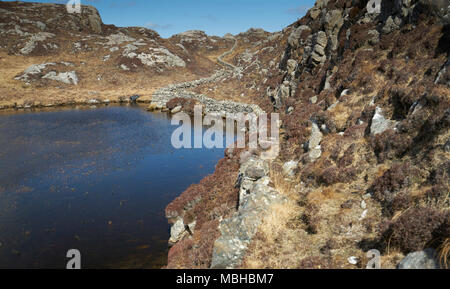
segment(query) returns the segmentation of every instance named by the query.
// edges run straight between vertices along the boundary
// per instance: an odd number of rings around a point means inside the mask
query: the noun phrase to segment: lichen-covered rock
[[[314,121],[312,124],[311,135],[308,143],[309,151],[309,155],[311,160],[315,160],[319,158],[320,157],[322,152],[320,144],[322,140],[323,136],[323,135],[318,126]]]
[[[78,79],[77,75],[75,71],[65,72],[60,72],[60,73],[53,71],[51,71],[43,76],[42,78],[45,79],[49,79],[65,83],[66,84],[72,84],[77,85],[78,83]]]
[[[185,225],[183,221],[184,220],[180,218],[172,225],[171,230],[171,232],[169,242],[169,244],[174,244],[181,240],[186,234],[187,234]]]
[[[293,47],[297,47],[299,44],[300,39],[303,33],[310,32],[311,30],[310,26],[302,25],[298,27],[294,29],[293,29],[288,39],[288,43]]]
[[[269,170],[269,166],[267,162],[263,160],[256,157],[251,157],[241,166],[241,170],[243,173],[244,177],[255,180],[257,180],[267,175],[268,175]]]
[[[249,192],[239,207],[238,211],[229,218],[223,220],[219,226],[221,236],[215,241],[214,246],[211,267],[212,269],[234,268],[240,265],[245,255],[248,246],[262,221],[263,216],[270,206],[276,203],[283,203],[286,199],[270,186],[268,186],[269,178],[262,178],[252,184]]]
[[[32,35],[31,36],[25,44],[23,48],[19,50],[20,54],[27,55],[31,54],[36,48],[39,44],[44,45],[46,45],[41,42],[43,42],[49,38],[51,38],[55,36],[55,34],[46,32],[39,32],[39,33]]]
[[[398,265],[398,269],[440,269],[439,261],[437,259],[437,252],[433,249],[429,248],[422,251],[414,252],[407,255]]]
[[[71,63],[67,62],[61,62],[59,63],[48,63],[38,64],[32,65],[26,69],[23,73],[15,77],[16,80],[20,80],[29,83],[29,82],[38,81],[44,79],[48,79],[64,83],[69,84],[77,85],[79,81],[78,77],[75,71],[59,72],[55,71],[58,66],[61,69],[68,69],[65,67],[70,67],[75,66]]]
[[[383,110],[379,107],[377,107],[375,111],[374,118],[373,116],[371,127],[371,134],[375,135],[380,134],[389,129],[390,129],[394,128],[395,122],[390,120],[386,119],[383,114]]]
[[[289,59],[287,62],[287,68],[288,74],[292,74],[296,69],[298,65],[298,62],[297,61],[293,59]]]
[[[296,176],[295,175],[296,171],[298,167],[298,162],[296,161],[288,161],[290,162],[286,162],[283,166],[283,170],[284,174],[290,177]]]

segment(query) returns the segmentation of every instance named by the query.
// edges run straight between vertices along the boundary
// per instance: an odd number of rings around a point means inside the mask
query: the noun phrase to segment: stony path
[[[238,67],[234,66],[234,65],[223,60],[222,58],[227,56],[233,53],[238,44],[237,39],[236,40],[233,36],[233,39],[235,42],[233,46],[230,50],[225,52],[217,58],[217,60],[220,64],[230,68],[233,69],[238,69]]]
[[[241,69],[221,59],[232,53],[237,45],[237,40],[234,38],[235,42],[232,48],[218,57],[216,60],[226,68],[217,71],[209,77],[199,79],[187,82],[172,84],[162,88],[153,93],[152,98],[152,102],[163,107],[169,101],[174,98],[184,98],[195,99],[204,105],[205,112],[216,112],[221,114],[230,113],[251,113],[260,114],[264,112],[259,106],[252,104],[248,104],[225,100],[221,101],[213,99],[202,94],[197,94],[186,89],[194,88],[200,85],[211,83],[215,83],[225,79],[227,77],[232,76],[235,72]]]

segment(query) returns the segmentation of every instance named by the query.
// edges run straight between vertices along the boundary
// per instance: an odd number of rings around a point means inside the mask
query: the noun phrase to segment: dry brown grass
[[[26,103],[47,105],[52,104],[62,104],[70,102],[83,103],[93,98],[103,100],[118,101],[119,97],[137,94],[141,95],[140,101],[150,101],[152,93],[158,89],[172,83],[182,82],[197,79],[198,75],[185,68],[160,74],[149,71],[128,72],[122,71],[112,63],[104,63],[100,56],[96,56],[89,53],[83,53],[75,55],[66,53],[50,56],[28,57],[8,55],[4,52],[0,52],[0,105],[7,106],[14,104],[22,105]],[[76,66],[70,69],[75,70],[79,78],[79,84],[75,86],[52,82],[44,86],[34,83],[29,84],[13,79],[31,65],[36,64],[61,61],[72,62]],[[207,61],[201,64],[203,73],[208,74],[208,64],[211,71],[214,66],[213,62]],[[97,80],[98,76],[101,76],[101,81]],[[87,63],[84,65],[80,62]]]
[[[307,234],[302,228],[298,220],[301,213],[301,208],[298,204],[299,199],[299,195],[295,193],[294,187],[294,183],[287,181],[279,170],[272,170],[271,178],[274,184],[276,190],[287,198],[286,204],[279,204],[273,205],[265,216],[251,245],[247,256],[243,265],[244,268],[296,268],[299,260],[303,259],[308,255],[304,250],[304,244],[307,238]]]
[[[442,268],[449,269],[448,262],[449,264],[450,254],[450,238],[447,238],[438,249],[438,257],[441,264]]]

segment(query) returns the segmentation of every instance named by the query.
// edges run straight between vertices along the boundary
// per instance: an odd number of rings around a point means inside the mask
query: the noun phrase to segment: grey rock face
[[[283,166],[283,170],[284,174],[290,177],[291,177],[295,176],[296,170],[298,167],[298,162],[296,161],[288,161],[290,162],[286,162]]]
[[[32,35],[29,39],[25,44],[25,46],[18,52],[23,55],[28,55],[33,52],[36,47],[37,47],[38,43],[42,42],[49,38],[51,38],[55,36],[56,35],[51,33],[45,32],[39,32],[39,33]]]
[[[369,30],[368,32],[369,38],[369,42],[371,45],[375,45],[375,44],[379,43],[379,32],[376,30]]]
[[[253,157],[248,158],[246,162],[242,165],[240,171],[243,172],[244,177],[254,180],[257,180],[263,177],[268,175],[269,171],[269,164],[265,161],[255,156],[251,156]]]
[[[450,3],[446,0],[420,0],[420,2],[429,6],[432,13],[440,19],[443,24],[447,24],[450,23]]]
[[[65,72],[59,73],[52,71],[42,77],[42,78],[47,79],[49,79],[65,83],[66,84],[72,84],[77,85],[78,83],[78,79],[77,75],[75,71]]]
[[[382,133],[387,130],[393,128],[395,124],[396,123],[390,120],[389,120],[384,117],[383,112],[381,108],[377,107],[375,113],[375,114],[372,120],[371,130],[371,134],[375,135],[378,134]]]
[[[325,48],[327,46],[328,40],[325,32],[321,31],[320,30],[317,34],[316,43],[322,47],[323,48]]]
[[[301,35],[302,35],[303,31],[311,31],[311,28],[305,25],[301,25],[292,31],[288,39],[288,43],[293,47],[298,47]]]
[[[388,16],[390,17],[387,19],[385,24],[383,28],[382,27],[382,32],[386,34],[388,34],[394,31],[395,30],[399,29],[399,25],[394,20],[392,16]]]
[[[37,64],[29,66],[23,73],[22,75],[16,77],[15,79],[17,80],[28,81],[33,77],[42,73],[42,72],[47,66],[52,65],[57,65],[54,63],[45,63],[41,64]]]
[[[443,84],[448,86],[449,88],[450,86],[450,73],[449,69],[450,65],[450,58],[448,58],[447,62],[444,64],[442,68],[439,72],[436,78],[435,83],[436,84]]]
[[[135,102],[141,97],[138,95],[134,95],[130,96],[130,102]]]
[[[406,256],[398,265],[398,269],[439,269],[440,267],[439,263],[436,257],[437,255],[435,250],[430,248],[422,251],[411,253]]]
[[[175,244],[177,242],[181,239],[183,234],[185,230],[185,228],[183,220],[181,218],[177,220],[171,228],[171,235],[169,241],[169,243]]]
[[[177,114],[175,113],[181,112],[182,108],[182,106],[178,106],[174,108],[171,110],[172,115],[173,114]]]
[[[32,65],[26,69],[23,73],[15,78],[16,80],[20,80],[25,82],[29,82],[34,80],[43,79],[49,79],[61,82],[68,84],[72,84],[77,85],[79,80],[75,71],[65,72],[61,72],[51,71],[45,74],[45,70],[49,67],[57,65],[57,63],[44,63],[42,64],[38,64]],[[73,63],[64,62],[60,63],[66,66],[73,66]]]
[[[211,268],[215,269],[224,268],[234,268],[240,265],[245,255],[248,246],[269,207],[276,203],[282,203],[286,200],[272,188],[268,186],[270,179],[266,176],[254,181],[241,173],[237,182],[240,188],[240,204],[238,210],[229,218],[222,220],[219,226],[221,236],[215,241],[214,245]],[[252,155],[246,162],[241,165],[241,171],[247,171],[247,168],[254,166],[256,162],[261,164],[261,160]]]
[[[448,139],[444,146],[444,150],[446,153],[450,153],[450,139]]]
[[[322,131],[321,133],[320,129],[317,124],[313,122],[312,126],[311,135],[309,141],[309,156],[311,160],[315,160],[319,158],[320,157],[322,152],[320,144],[322,140],[323,136]]]
[[[100,34],[102,31],[102,21],[98,13],[96,13],[88,16],[88,19],[89,25],[94,33]]]
[[[293,59],[289,59],[287,62],[288,75],[289,74],[290,74],[295,71],[298,65],[298,62],[297,61]]]
[[[226,101],[219,101],[208,97],[202,94],[198,94],[185,90],[189,88],[194,88],[200,85],[220,81],[230,76],[230,72],[226,70],[220,70],[210,76],[202,79],[170,85],[156,91],[152,96],[152,102],[156,104],[164,106],[169,101],[174,98],[197,99],[204,107],[205,113],[217,112],[222,113],[254,113],[258,115],[264,112],[258,105],[252,105],[225,100]]]
[[[328,39],[326,34],[324,31],[320,31],[315,34],[315,43],[317,43],[313,46],[313,50],[311,54],[311,58],[313,62],[314,66],[320,63],[323,63],[326,59],[326,55],[325,50],[327,46],[328,42]]]

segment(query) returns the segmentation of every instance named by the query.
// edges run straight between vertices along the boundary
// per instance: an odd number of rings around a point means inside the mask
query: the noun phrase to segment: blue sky
[[[309,8],[313,6],[315,0],[166,0],[162,1],[152,0],[81,0],[81,4],[94,5],[100,12],[104,23],[119,26],[144,26],[155,30],[163,37],[169,37],[173,34],[193,29],[204,30],[207,34],[221,36],[229,32],[233,34],[245,31],[251,27],[264,29],[271,32],[279,31],[303,16]],[[51,1],[42,0],[28,1],[29,2],[65,3],[68,1],[60,0]]]

